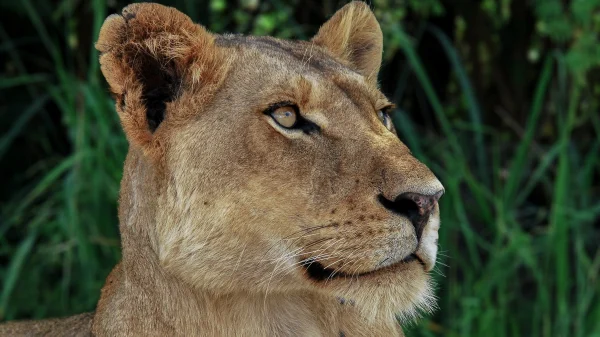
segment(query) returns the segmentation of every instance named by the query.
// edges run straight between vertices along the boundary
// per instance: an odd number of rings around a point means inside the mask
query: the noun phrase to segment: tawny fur
[[[380,121],[376,112],[390,104],[376,86],[382,51],[381,29],[369,8],[363,2],[352,2],[336,13],[310,42],[213,34],[174,9],[155,4],[135,4],[106,19],[97,43],[102,71],[117,101],[117,110],[130,145],[121,186],[119,213],[123,258],[108,277],[95,313],[77,320],[80,334],[103,336],[340,336],[402,336],[398,319],[411,320],[419,310],[431,310],[435,303],[428,274],[435,262],[439,223],[437,203],[419,241],[409,220],[384,208],[377,200],[378,194],[390,199],[405,192],[432,194],[443,189],[440,183]],[[285,101],[297,105],[303,117],[320,126],[318,133],[284,130],[263,112],[272,104]],[[147,126],[147,87],[165,84],[175,94],[166,104],[165,118],[154,132]],[[312,280],[300,263],[309,257],[347,276],[322,281]],[[76,335],[68,320],[46,322],[55,328],[45,335]],[[34,335],[42,330],[27,330],[25,323],[0,326],[0,331]],[[398,262],[414,252],[422,261]]]

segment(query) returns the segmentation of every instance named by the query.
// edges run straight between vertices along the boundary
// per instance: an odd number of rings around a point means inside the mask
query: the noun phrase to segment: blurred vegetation
[[[380,78],[382,88],[399,106],[393,116],[403,141],[437,173],[447,190],[442,201],[441,257],[437,272],[439,311],[406,329],[408,336],[600,336],[600,116],[598,112],[600,97],[600,0],[480,0],[371,0],[385,35],[385,62]],[[92,47],[104,18],[127,4],[122,0],[63,1],[0,1],[0,171],[6,179],[0,189],[0,320],[58,316],[93,310],[106,276],[119,258],[116,200],[127,145],[106,86],[99,73],[98,55]],[[234,32],[306,39],[345,1],[217,0],[164,0],[216,32]]]

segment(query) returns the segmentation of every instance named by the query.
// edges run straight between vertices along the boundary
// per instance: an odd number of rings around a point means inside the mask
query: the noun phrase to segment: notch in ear
[[[100,54],[101,69],[115,98],[122,125],[130,143],[145,147],[153,140],[153,135],[164,119],[179,118],[173,114],[181,114],[185,112],[169,110],[169,103],[175,102],[183,93],[191,90],[201,98],[195,97],[196,102],[202,103],[202,98],[209,95],[207,88],[214,88],[223,76],[220,76],[224,63],[219,48],[214,45],[215,37],[201,26],[193,23],[189,17],[173,8],[151,3],[131,4],[123,9],[121,15],[113,14],[106,19],[101,28],[96,47]]]
[[[312,40],[316,44],[324,48],[330,52],[335,56],[348,63],[350,67],[365,77],[368,82],[375,84],[377,83],[377,75],[381,65],[383,46],[383,38],[381,29],[373,13],[370,9],[367,4],[361,1],[354,1],[349,3],[336,12],[319,30]]]

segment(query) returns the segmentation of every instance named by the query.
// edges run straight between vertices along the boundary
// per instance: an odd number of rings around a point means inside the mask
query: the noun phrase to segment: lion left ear
[[[367,81],[376,84],[378,71],[381,65],[383,46],[383,38],[381,29],[373,13],[365,2],[357,1],[353,1],[336,12],[320,29],[312,41],[318,45],[326,49],[342,60],[348,62],[350,66],[365,77]]]
[[[102,25],[96,47],[100,54],[101,69],[117,102],[117,108],[125,134],[132,145],[141,146],[148,153],[157,146],[155,132],[163,120],[184,120],[189,112],[171,108],[185,91],[193,94],[197,109],[206,103],[224,78],[228,68],[228,57],[224,50],[215,45],[215,36],[199,24],[194,24],[190,18],[176,9],[153,3],[135,3],[124,8],[121,15],[115,14],[108,17]]]

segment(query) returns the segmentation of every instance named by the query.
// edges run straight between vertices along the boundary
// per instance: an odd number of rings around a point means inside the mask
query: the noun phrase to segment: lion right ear
[[[176,101],[184,89],[192,88],[202,94],[208,95],[207,89],[215,87],[222,77],[220,73],[224,63],[218,47],[214,45],[215,37],[201,26],[193,23],[189,17],[173,8],[151,3],[131,4],[124,8],[121,15],[113,14],[106,19],[102,26],[96,46],[100,54],[101,69],[117,101],[117,109],[125,132],[130,143],[145,147],[149,146],[157,129],[164,119],[172,118],[171,113],[180,113],[175,111],[167,113],[170,102]]]
[[[316,44],[326,49],[347,63],[359,73],[363,75],[368,82],[375,84],[377,83],[377,77],[382,60],[383,42],[383,37],[382,32],[375,16],[366,3],[361,1],[352,1],[336,12],[319,30],[317,35],[311,40]]]

